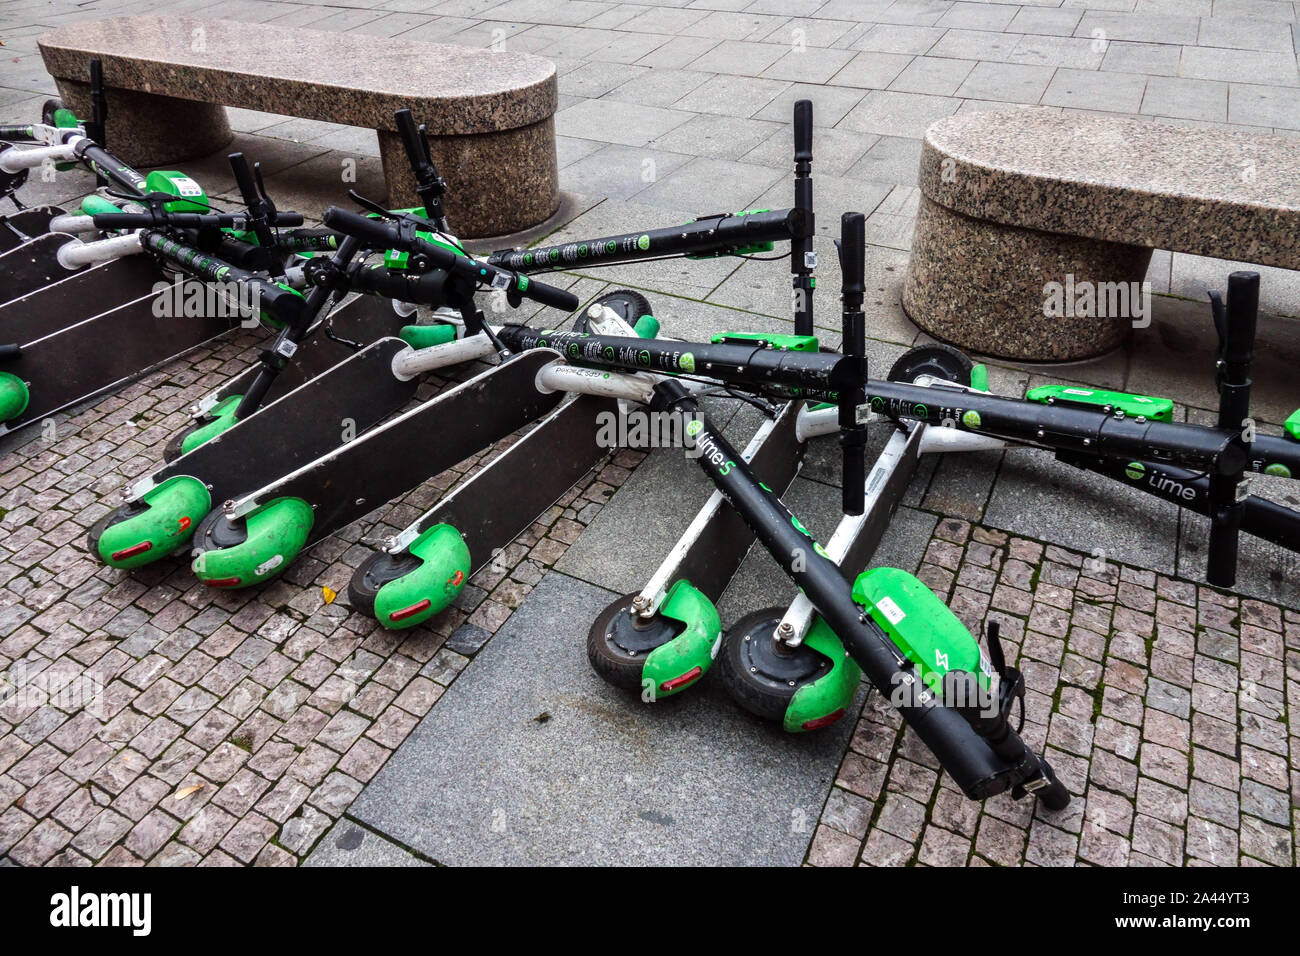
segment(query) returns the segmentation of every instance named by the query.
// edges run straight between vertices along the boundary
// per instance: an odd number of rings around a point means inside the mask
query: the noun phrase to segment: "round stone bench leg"
[[[107,131],[108,147],[113,154],[129,165],[142,168],[171,165],[210,155],[226,147],[233,138],[224,106],[160,95],[110,88],[106,92],[108,110]],[[58,78],[56,82],[61,98],[80,118],[91,116],[89,84]]]
[[[480,134],[429,137],[431,158],[447,184],[445,208],[452,231],[464,239],[508,234],[535,226],[550,217],[559,207],[558,171],[553,117],[516,129]],[[381,130],[377,132],[390,207],[419,206],[413,174],[398,133]]]
[[[969,350],[999,357],[1035,361],[1068,361],[1098,356],[1120,345],[1135,322],[1133,294],[1140,295],[1152,254],[1152,249],[1006,226],[961,215],[921,197],[903,298],[904,310],[917,325],[936,338]],[[1091,288],[1093,307],[1083,298]],[[1111,283],[1128,283],[1122,293]],[[1127,312],[1114,306],[1126,302]]]

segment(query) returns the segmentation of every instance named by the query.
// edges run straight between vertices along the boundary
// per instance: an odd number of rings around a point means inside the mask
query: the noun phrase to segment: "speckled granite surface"
[[[1046,110],[1016,109],[961,114],[940,120],[927,129],[918,176],[923,198],[917,220],[903,301],[908,316],[933,336],[969,349],[1006,358],[1037,361],[1074,360],[1100,355],[1120,344],[1134,318],[1044,314],[1049,283],[1099,287],[1103,283],[1142,283],[1154,248],[1300,269],[1300,139],[1227,130],[1168,126],[1116,117],[1067,114]]]
[[[512,233],[546,220],[560,204],[553,114],[558,102],[555,64],[520,52],[499,53],[471,48],[221,20],[142,16],[76,23],[43,35],[39,42],[43,60],[72,108],[88,111],[87,63],[93,55],[102,58],[109,98],[111,149],[126,162],[143,167],[176,163],[218,151],[232,139],[223,106],[235,106],[377,130],[390,200],[395,205],[415,204],[414,180],[392,118],[396,109],[409,108],[428,129],[433,157],[449,187],[447,206],[462,238]]]
[[[961,114],[941,120],[927,129],[918,180],[923,193],[937,203],[974,218],[1102,240],[1300,269],[1300,139],[1213,128],[1182,127],[1110,117],[1018,109]]]
[[[1146,248],[999,225],[957,214],[922,197],[903,296],[904,309],[916,324],[939,340],[982,354],[1033,361],[1068,361],[1099,355],[1121,345],[1133,323],[1131,318],[1044,314],[1046,283],[1072,275],[1075,286],[1088,282],[1143,282],[1153,250]]]
[[[108,86],[378,129],[394,129],[393,112],[407,106],[438,135],[481,133],[530,125],[554,114],[557,102],[556,71],[551,61],[519,52],[498,53],[470,48],[222,20],[141,16],[73,23],[41,36],[39,44],[47,70],[57,78],[84,79],[89,57],[101,56]]]

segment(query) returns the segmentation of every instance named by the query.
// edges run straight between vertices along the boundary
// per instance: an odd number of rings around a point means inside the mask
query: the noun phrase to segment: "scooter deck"
[[[0,433],[24,426],[130,380],[230,329],[231,319],[207,318],[161,319],[153,314],[154,295],[150,294],[28,344],[24,342],[20,356],[0,362],[0,371],[10,372],[27,382],[31,393],[29,405],[21,416],[0,425]]]
[[[0,292],[0,303],[11,301],[74,274],[58,263],[57,254],[60,247],[75,239],[68,234],[47,232],[0,255],[0,274],[5,277],[4,287]]]
[[[311,503],[315,519],[305,545],[310,545],[493,444],[555,409],[565,393],[540,393],[535,385],[536,374],[545,365],[561,358],[554,350],[533,350],[519,355],[445,392],[325,456],[236,501],[234,512],[241,515],[280,497],[296,497]]]
[[[360,436],[415,396],[419,381],[400,381],[391,374],[391,359],[408,346],[398,338],[384,338],[348,358],[202,445],[161,468],[132,487],[138,494],[179,474],[194,477],[207,484],[215,505],[244,494],[345,445],[345,429]]]
[[[41,206],[19,211],[4,217],[0,222],[0,254],[14,249],[26,242],[48,232],[50,222],[55,216],[65,214],[62,208],[51,206]]]
[[[0,305],[0,342],[22,344],[32,342],[150,294],[162,275],[152,259],[142,256],[129,256],[73,273],[64,273],[66,277]]]
[[[289,363],[276,377],[263,404],[268,404],[299,388],[307,382],[355,354],[351,346],[330,339],[323,329],[318,329],[308,340],[300,344]],[[369,345],[383,338],[394,337],[407,322],[387,305],[388,300],[362,294],[335,309],[329,320],[333,331],[341,337]],[[245,393],[260,370],[260,364],[255,363],[208,396],[213,405],[232,395],[241,395]]]
[[[473,571],[487,564],[496,552],[505,547],[611,451],[597,442],[599,414],[619,414],[616,400],[583,394],[562,406],[474,476],[456,488],[399,535],[398,540],[411,540],[437,524],[446,523],[460,531],[469,549]]]
[[[714,491],[641,593],[652,599],[678,579],[684,578],[716,604],[757,537],[740,515],[726,501],[720,492]],[[796,436],[799,401],[786,404],[775,420],[764,425],[741,454],[757,474],[779,495],[784,494],[799,470],[806,447]]]

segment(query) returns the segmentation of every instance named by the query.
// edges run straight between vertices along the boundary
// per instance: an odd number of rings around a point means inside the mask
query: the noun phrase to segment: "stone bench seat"
[[[1070,360],[1099,355],[1121,344],[1134,322],[1133,315],[1097,315],[1123,298],[1112,283],[1143,283],[1155,248],[1300,270],[1300,139],[1215,128],[1182,127],[1117,117],[1065,114],[1035,108],[966,113],[938,121],[925,134],[919,176],[921,196],[903,302],[912,321],[939,339],[988,354],[1027,360]],[[1096,292],[1091,308],[1062,310],[1060,290]]]
[[[448,185],[446,208],[452,227],[465,238],[508,233],[535,225],[550,216],[560,203],[553,117],[558,100],[555,65],[539,56],[226,20],[140,16],[70,24],[38,38],[43,59],[65,102],[81,115],[89,115],[88,63],[94,58],[102,59],[109,111],[109,147],[126,162],[143,167],[173,164],[219,151],[233,139],[224,108],[231,106],[376,130],[391,205],[417,205],[413,178],[392,114],[407,107],[428,129],[432,157]]]

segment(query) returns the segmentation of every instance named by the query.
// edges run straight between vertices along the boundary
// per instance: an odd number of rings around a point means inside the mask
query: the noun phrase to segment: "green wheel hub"
[[[402,629],[418,625],[445,609],[461,592],[472,568],[469,548],[456,528],[447,524],[437,524],[424,532],[408,547],[408,553],[419,562],[417,567],[382,584],[375,595],[373,612],[383,628]]]
[[[109,516],[105,524],[92,539],[92,548],[107,565],[128,569],[144,566],[172,554],[188,542],[199,524],[210,511],[211,499],[204,483],[192,477],[182,475],[170,478],[149,491],[138,501],[124,506]]]
[[[201,582],[210,587],[234,589],[255,585],[272,578],[283,572],[306,544],[314,519],[312,506],[302,499],[287,497],[274,500],[258,508],[242,519],[228,520],[222,512],[216,510],[204,521],[196,534],[192,569]]]

